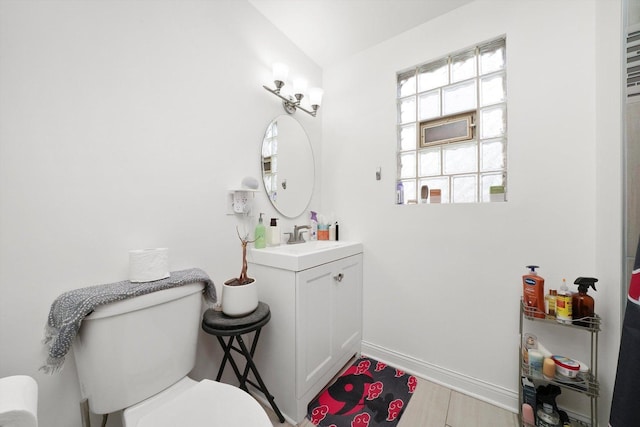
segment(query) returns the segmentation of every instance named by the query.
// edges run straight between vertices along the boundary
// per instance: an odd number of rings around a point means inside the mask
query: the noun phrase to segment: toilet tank
[[[201,314],[201,292],[205,285],[201,283],[194,283],[132,298],[98,307],[84,319],[73,346],[82,396],[88,399],[91,412],[98,414],[109,413],[129,407],[165,389],[187,375],[195,365],[196,346]]]

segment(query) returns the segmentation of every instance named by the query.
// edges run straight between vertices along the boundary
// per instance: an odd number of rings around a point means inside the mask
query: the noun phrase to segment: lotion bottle
[[[258,224],[256,226],[254,236],[255,240],[254,245],[256,249],[260,249],[265,248],[266,244],[266,239],[265,235],[266,233],[265,228],[262,217],[263,213],[260,213],[259,220]]]
[[[539,267],[534,265],[529,265],[530,273],[523,275],[523,300],[525,305],[528,309],[528,314],[533,314],[534,317],[541,318],[545,318],[544,280],[543,278],[539,276],[535,269]]]

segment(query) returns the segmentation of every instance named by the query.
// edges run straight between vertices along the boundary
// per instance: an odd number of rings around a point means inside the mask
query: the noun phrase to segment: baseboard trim
[[[518,413],[518,392],[477,379],[415,358],[368,342],[362,341],[362,354],[391,365],[407,372],[451,389],[512,412]]]

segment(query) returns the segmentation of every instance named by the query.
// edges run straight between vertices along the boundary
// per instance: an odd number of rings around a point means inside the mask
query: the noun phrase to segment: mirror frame
[[[295,218],[303,214],[309,205],[315,186],[315,158],[312,145],[308,135],[302,124],[290,115],[279,115],[268,124],[262,140],[260,157],[262,180],[263,186],[267,197],[276,211],[286,218]],[[288,161],[284,168],[287,176],[279,178],[275,177],[276,182],[268,183],[268,175],[274,162],[273,155],[265,156],[268,147],[266,146],[274,137],[271,130],[274,124],[282,120],[295,127],[292,131],[299,132],[294,135],[286,135],[285,140],[278,141],[277,150],[282,152],[282,142],[287,149],[285,157],[280,152],[275,160],[276,169],[282,171],[282,160]],[[274,197],[269,189],[274,184],[278,190]],[[283,202],[277,199],[282,199],[284,195],[292,195]],[[300,182],[308,188],[295,187]],[[282,131],[286,126],[278,126],[278,132]],[[287,189],[295,192],[284,193]],[[295,163],[291,164],[295,158]]]

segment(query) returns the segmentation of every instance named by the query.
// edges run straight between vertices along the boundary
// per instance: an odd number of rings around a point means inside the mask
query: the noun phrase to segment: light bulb
[[[282,82],[286,81],[287,77],[288,77],[289,69],[287,65],[283,63],[274,63],[272,67],[274,81],[280,81]]]
[[[300,94],[304,94],[306,92],[307,88],[307,82],[305,79],[301,78],[297,77],[299,78],[294,79],[293,83],[293,87],[294,95]]]
[[[315,105],[320,106],[321,104],[322,97],[324,92],[321,88],[314,87],[309,89],[309,101],[311,105]]]

